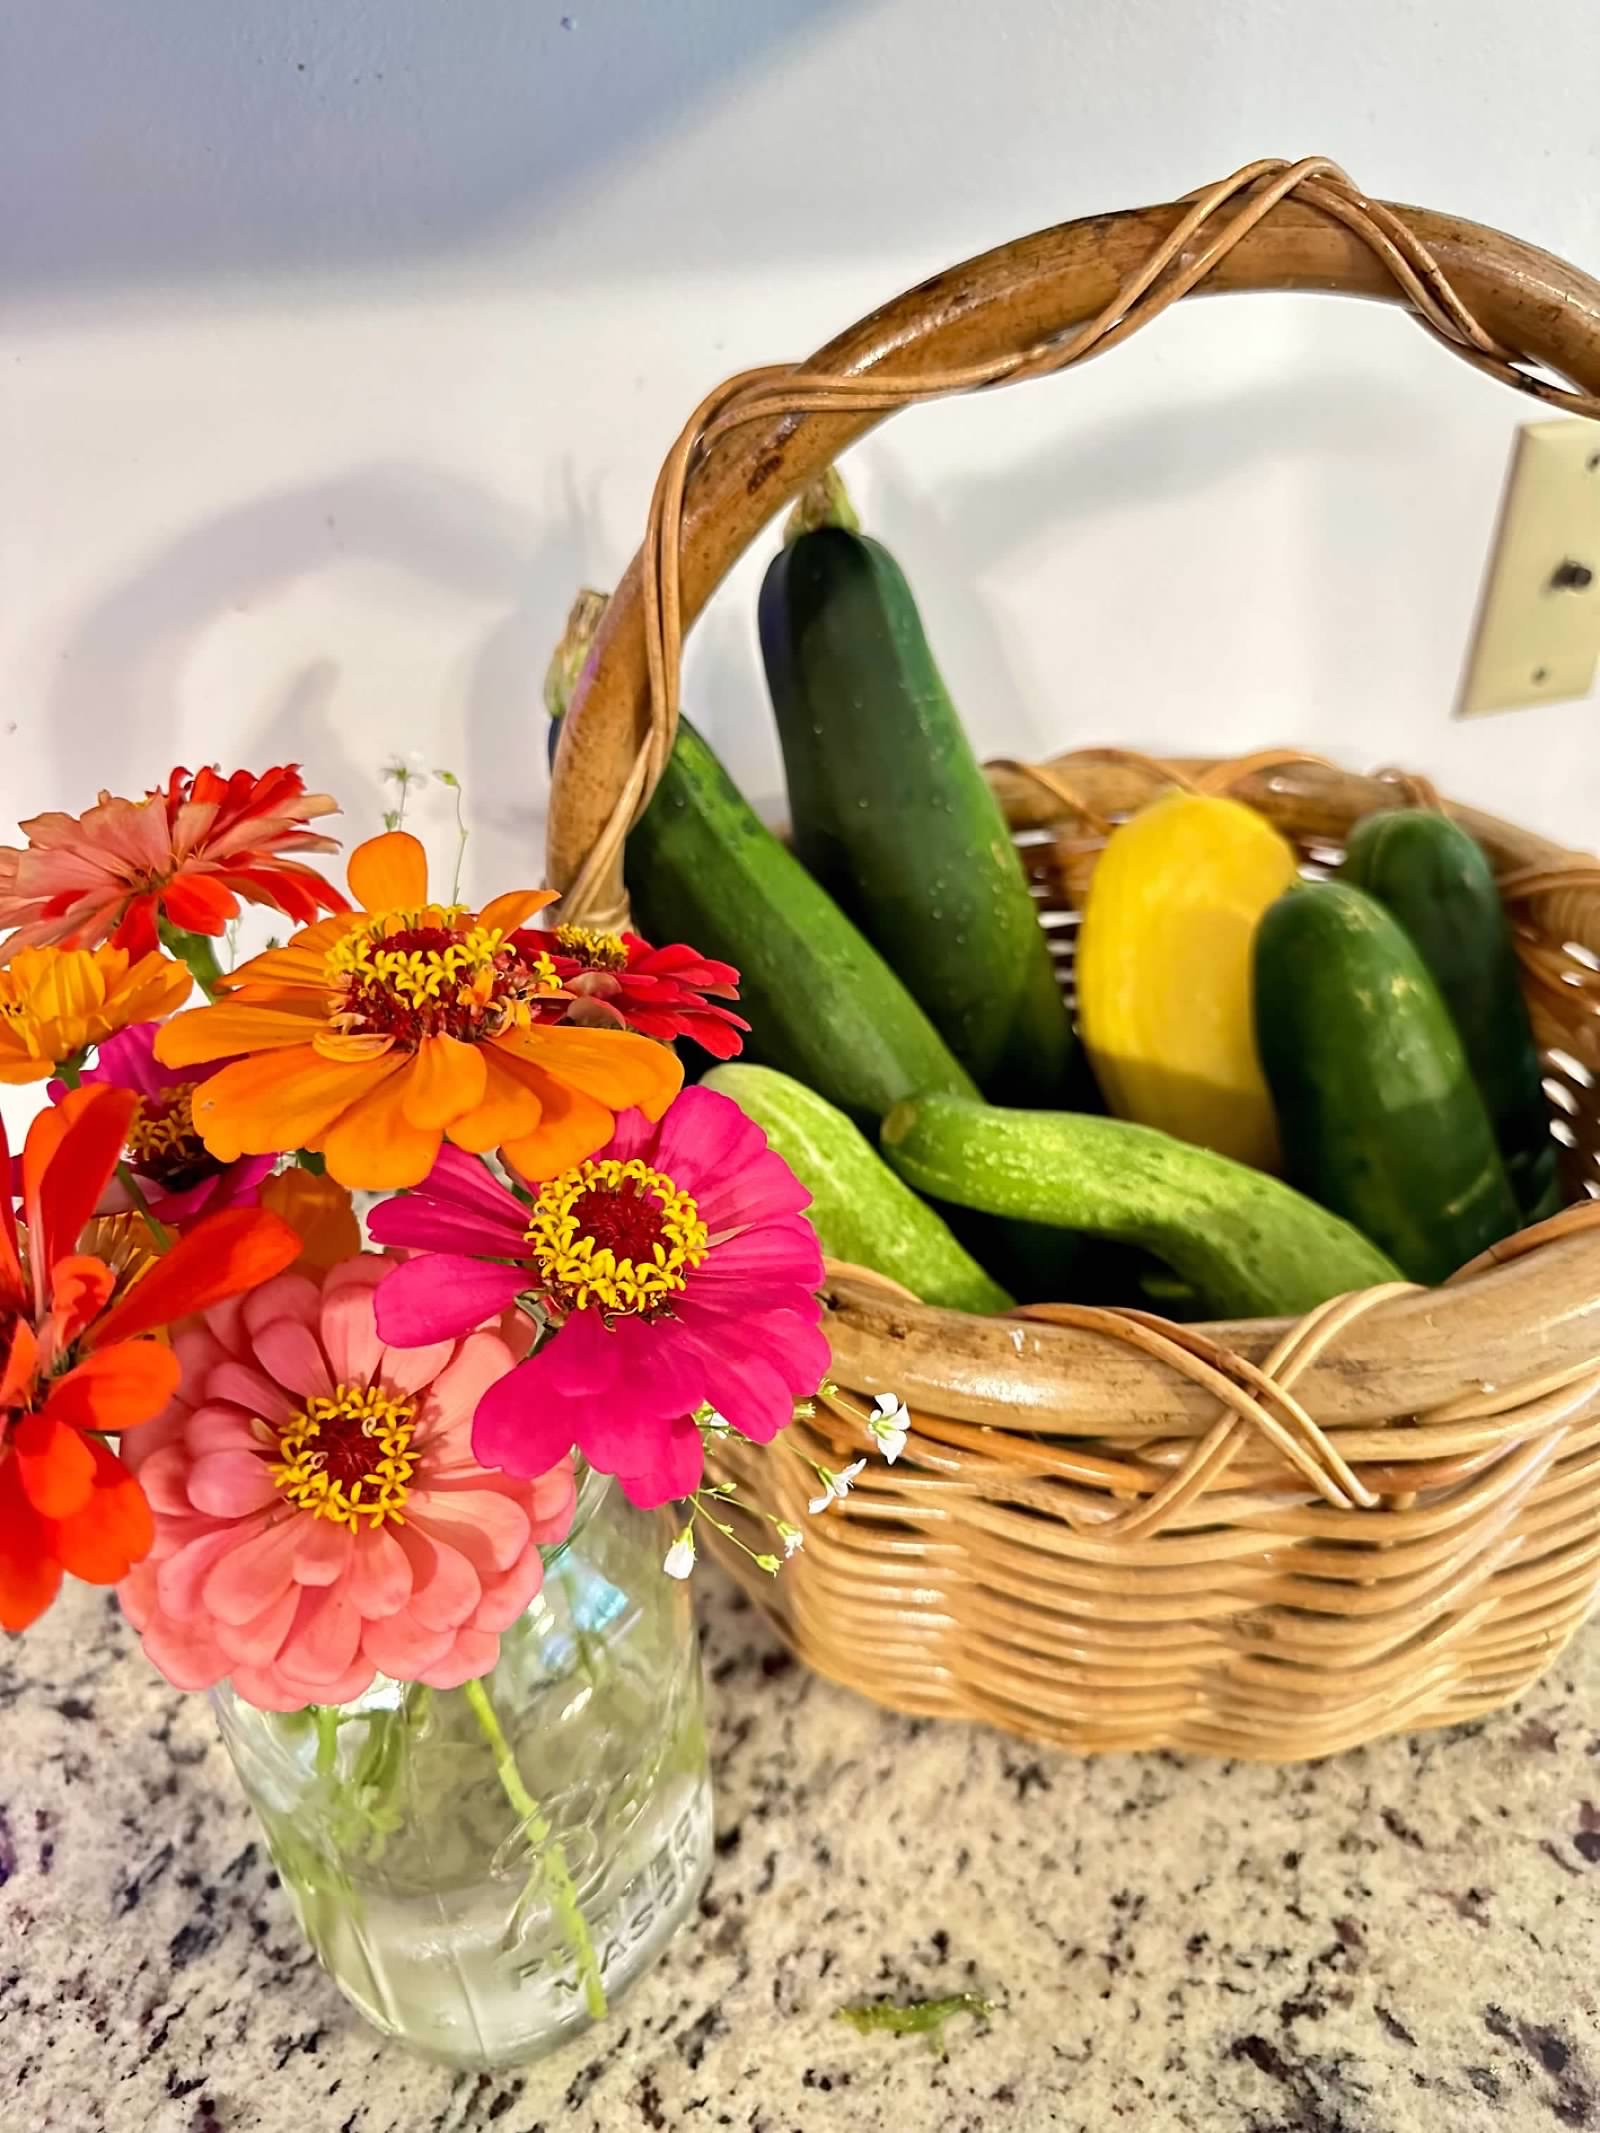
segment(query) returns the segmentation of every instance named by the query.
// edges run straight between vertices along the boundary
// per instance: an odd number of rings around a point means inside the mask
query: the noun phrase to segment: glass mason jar
[[[606,1477],[585,1475],[569,1540],[547,1552],[543,1591],[503,1640],[494,1673],[463,1689],[442,1692],[380,1679],[349,1705],[273,1715],[241,1703],[226,1686],[214,1695],[224,1743],[263,1825],[275,1863],[314,1951],[339,1987],[376,2028],[433,2058],[479,2070],[537,2057],[600,2017],[654,1961],[695,1905],[710,1866],[713,1826],[698,1647],[687,1586],[663,1574],[667,1513],[637,1510]]]

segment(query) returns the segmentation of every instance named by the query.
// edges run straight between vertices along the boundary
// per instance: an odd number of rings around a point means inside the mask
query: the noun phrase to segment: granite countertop
[[[1004,2127],[1157,2133],[1481,2133],[1600,2125],[1600,1635],[1591,1630],[1518,1708],[1491,1721],[1282,1770],[1152,1755],[1081,1761],[978,1730],[894,1718],[802,1672],[726,1583],[700,1572],[720,1810],[718,1860],[699,1918],[608,2026],[522,2074],[453,2076],[382,2043],[348,2010],[307,1954],[201,1700],[171,1693],[144,1665],[105,1595],[77,1591],[0,1660],[0,2126],[42,2133],[604,2133],[812,2133],[968,2133]],[[971,1988],[996,2002],[991,2020],[953,2022],[940,2057],[920,2038],[860,2037],[833,2018],[841,2003],[885,1993],[919,1999]]]

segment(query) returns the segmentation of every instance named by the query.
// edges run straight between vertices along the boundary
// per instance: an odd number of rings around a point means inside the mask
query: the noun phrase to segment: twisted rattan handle
[[[1314,157],[1293,165],[1263,160],[1176,204],[1083,219],[1011,243],[928,281],[853,327],[804,364],[767,366],[729,380],[700,404],[671,451],[657,484],[645,543],[614,597],[561,736],[549,817],[548,874],[572,918],[613,927],[623,920],[622,843],[655,786],[675,735],[682,635],[733,563],[782,504],[884,416],[908,404],[1057,371],[1117,344],[1192,290],[1316,289],[1406,303],[1429,331],[1461,359],[1553,405],[1600,417],[1600,284],[1544,252],[1474,223],[1366,199],[1336,165]]]

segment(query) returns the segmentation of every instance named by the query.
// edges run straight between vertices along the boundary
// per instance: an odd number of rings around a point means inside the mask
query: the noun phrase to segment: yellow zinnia
[[[193,986],[189,968],[156,952],[132,960],[126,950],[106,945],[90,950],[49,946],[18,949],[0,972],[0,1083],[21,1084],[46,1080],[66,1061],[126,1026],[161,1019],[183,1004]]]
[[[220,1160],[303,1147],[324,1154],[328,1176],[351,1188],[385,1190],[414,1186],[428,1175],[445,1139],[470,1154],[494,1150],[525,1177],[547,1179],[585,1158],[612,1138],[615,1113],[635,1106],[657,1121],[682,1086],[682,1066],[669,1048],[630,1031],[550,1026],[535,1007],[563,999],[550,957],[516,935],[552,892],[529,890],[500,895],[478,911],[430,899],[425,851],[413,836],[398,830],[370,840],[350,855],[347,880],[359,909],[322,919],[231,973],[219,1002],[176,1017],[157,1036],[156,1057],[169,1068],[228,1061],[195,1089],[192,1117],[207,1149]]]

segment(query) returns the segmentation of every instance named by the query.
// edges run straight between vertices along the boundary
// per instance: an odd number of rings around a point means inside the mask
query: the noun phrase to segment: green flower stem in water
[[[318,1778],[329,1778],[335,1770],[338,1750],[338,1714],[331,1706],[312,1707],[317,1739],[314,1766]]]
[[[598,2022],[607,2012],[605,1992],[594,1947],[564,1855],[543,1812],[524,1785],[516,1760],[481,1680],[467,1682],[464,1695],[495,1758],[497,1776],[510,1804],[516,1810],[537,1854],[550,1898],[578,1967],[588,2015]]]
[[[158,926],[160,942],[171,954],[186,963],[208,1001],[215,1001],[221,986],[224,974],[218,961],[214,944],[209,936],[189,932],[174,925],[163,915]]]

